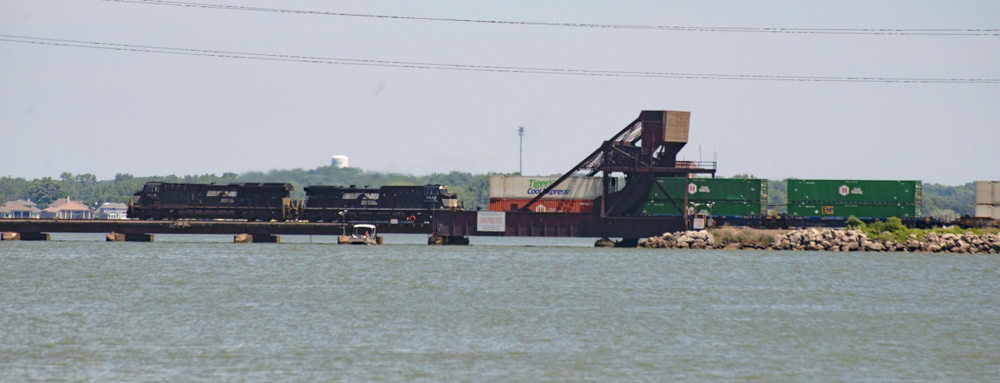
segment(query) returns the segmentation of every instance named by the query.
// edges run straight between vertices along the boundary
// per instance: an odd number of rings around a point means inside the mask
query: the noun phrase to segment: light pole
[[[344,210],[338,213],[342,218],[342,235],[346,236],[346,216],[347,210]]]
[[[706,204],[708,208],[708,214],[706,218],[706,227],[714,227],[714,220],[710,217],[712,216],[714,212],[713,210],[715,202],[710,202]]]
[[[523,175],[523,139],[525,130],[523,126],[518,128],[518,133],[520,141],[519,152],[519,175]]]

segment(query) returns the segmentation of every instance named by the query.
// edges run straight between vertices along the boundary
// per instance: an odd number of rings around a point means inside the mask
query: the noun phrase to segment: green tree
[[[783,180],[768,180],[767,200],[768,205],[778,214],[783,214],[787,212],[787,179]]]
[[[946,219],[955,219],[963,215],[974,215],[975,205],[975,184],[971,182],[964,185],[952,186],[924,183],[922,185],[922,198],[921,211],[922,215],[936,217]]]
[[[33,180],[28,189],[28,196],[41,207],[46,207],[51,203],[57,199],[67,197],[66,192],[63,187],[62,184],[49,177],[45,177],[45,178]]]
[[[75,199],[79,199],[79,190],[80,188],[76,181],[76,177],[72,173],[68,172],[62,172],[60,175],[59,184],[64,194],[59,197],[71,197]]]
[[[847,229],[856,230],[863,230],[866,228],[866,224],[855,216],[851,214],[846,221],[845,225]]]
[[[75,180],[79,185],[80,187],[84,188],[88,188],[92,187],[96,184],[97,180],[96,175],[89,173],[84,174],[80,174],[75,176]]]
[[[31,183],[23,178],[3,177],[0,180],[0,204],[14,200],[29,198],[27,191]]]

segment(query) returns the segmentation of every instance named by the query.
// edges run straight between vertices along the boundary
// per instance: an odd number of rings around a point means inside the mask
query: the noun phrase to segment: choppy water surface
[[[157,236],[155,243],[104,243],[99,235],[56,235],[53,242],[0,242],[0,381],[52,380],[429,381],[660,381],[664,380],[949,381],[995,381],[1000,374],[1000,257],[984,255],[882,254],[689,250],[594,249],[592,239],[473,239],[473,247],[430,247],[423,236],[388,236],[384,246],[358,247],[332,245],[327,238],[283,237],[281,244],[232,244],[232,236]]]

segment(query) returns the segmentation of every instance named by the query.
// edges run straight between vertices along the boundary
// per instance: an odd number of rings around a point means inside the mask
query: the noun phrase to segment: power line
[[[928,83],[951,84],[991,84],[1000,83],[1000,79],[948,78],[851,77],[847,76],[794,76],[772,75],[708,74],[638,71],[618,71],[554,68],[497,66],[360,59],[289,55],[153,46],[23,36],[0,34],[0,41],[40,45],[120,51],[241,59],[340,65],[385,67],[400,68],[531,74],[654,78],[709,80],[739,80],[801,82],[852,82],[875,83]]]
[[[676,31],[697,32],[769,33],[786,34],[826,34],[849,35],[886,35],[911,36],[1000,36],[1000,29],[892,29],[870,28],[783,28],[737,27],[685,26],[614,24],[547,22],[517,21],[481,19],[447,18],[367,14],[302,10],[202,3],[161,0],[101,0],[110,2],[195,8],[264,12],[329,16],[385,19],[488,24],[558,27]]]

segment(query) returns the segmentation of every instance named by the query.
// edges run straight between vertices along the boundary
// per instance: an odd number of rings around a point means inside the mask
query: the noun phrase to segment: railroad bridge
[[[460,212],[441,211],[436,213],[431,224],[398,225],[388,224],[377,225],[378,233],[395,233],[426,234],[430,236],[429,244],[468,244],[467,237],[472,236],[588,237],[612,237],[635,238],[650,236],[683,228],[683,224],[674,218],[601,219],[593,214],[575,213],[493,212]],[[340,236],[351,231],[353,223],[266,222],[187,220],[162,221],[116,220],[4,219],[0,219],[0,232],[3,240],[50,240],[50,233],[107,233],[107,241],[144,242],[153,242],[155,234],[211,234],[234,235],[235,242],[273,243],[280,242],[280,235],[319,235]],[[499,214],[502,227],[485,229],[479,225],[478,217],[481,213]]]
[[[0,219],[0,232],[4,233],[3,240],[48,240],[51,233],[108,233],[107,241],[152,242],[155,234],[230,234],[235,235],[234,241],[245,242],[271,243],[280,241],[280,235],[321,235],[340,236],[348,232],[353,225],[348,223],[271,222],[222,221],[196,220],[154,221],[126,220],[67,220],[45,219]],[[379,225],[378,230],[384,233],[430,233],[430,225],[426,224]]]

